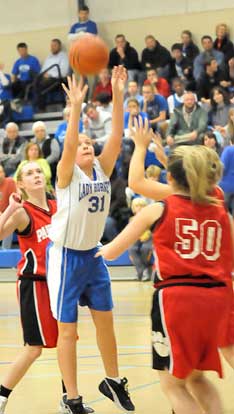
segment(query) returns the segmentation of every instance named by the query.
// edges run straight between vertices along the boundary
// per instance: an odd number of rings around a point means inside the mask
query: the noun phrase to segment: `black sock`
[[[13,390],[11,390],[7,388],[2,385],[0,385],[0,395],[5,397],[8,398],[12,391]]]
[[[67,392],[63,379],[62,381],[62,393],[64,394],[68,393]]]

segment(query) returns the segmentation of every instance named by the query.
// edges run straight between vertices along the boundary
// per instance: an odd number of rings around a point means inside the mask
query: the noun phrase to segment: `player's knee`
[[[32,346],[28,345],[27,347],[27,351],[29,359],[32,361],[33,361],[40,357],[40,356],[42,352],[42,347],[36,346]]]
[[[66,326],[61,329],[59,329],[59,341],[76,341],[77,339],[77,330],[73,328],[75,327]]]

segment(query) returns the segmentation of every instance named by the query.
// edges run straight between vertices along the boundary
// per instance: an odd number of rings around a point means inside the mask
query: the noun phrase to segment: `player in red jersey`
[[[56,201],[48,198],[45,190],[46,186],[44,174],[38,164],[33,162],[29,162],[22,167],[17,178],[18,186],[27,199],[23,202],[18,194],[13,194],[10,198],[9,205],[0,217],[0,239],[3,239],[16,230],[18,234],[18,239],[22,257],[18,264],[18,270],[17,293],[19,302],[24,341],[25,346],[9,370],[0,387],[0,414],[4,413],[7,400],[11,392],[27,371],[31,365],[40,355],[44,347],[52,348],[56,347],[58,331],[57,330],[57,322],[53,317],[50,308],[49,296],[46,278],[46,248],[49,242],[48,235],[48,228],[51,222],[51,218],[56,210]],[[84,413],[93,412],[89,407],[84,407]]]
[[[174,411],[183,414],[198,414],[203,410],[212,414],[218,414],[222,412],[221,402],[218,393],[210,382],[204,377],[203,370],[216,370],[221,376],[221,366],[217,346],[220,326],[228,317],[230,310],[230,291],[227,286],[231,278],[232,264],[232,233],[229,218],[224,208],[211,194],[215,180],[219,179],[222,170],[219,158],[197,147],[178,147],[168,159],[168,180],[174,194],[169,195],[165,203],[157,203],[144,208],[121,233],[110,243],[101,248],[99,253],[109,260],[113,259],[125,250],[148,228],[153,227],[154,248],[157,255],[159,274],[159,279],[156,285],[157,289],[154,294],[152,312],[153,368],[158,370],[162,388],[170,401]],[[136,127],[138,135],[148,134],[147,125],[143,128],[141,123],[140,128]],[[188,390],[192,390],[192,396]]]

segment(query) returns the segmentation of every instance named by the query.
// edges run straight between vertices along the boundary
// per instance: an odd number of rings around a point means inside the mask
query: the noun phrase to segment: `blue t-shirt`
[[[23,82],[25,82],[33,80],[34,75],[39,73],[40,71],[40,64],[37,58],[33,56],[29,55],[25,58],[20,58],[14,63],[12,71],[12,74],[16,75],[18,79],[22,81]]]
[[[60,150],[62,151],[63,150],[63,146],[66,132],[68,123],[67,122],[66,120],[59,125],[58,126],[54,136],[57,140],[60,146]],[[83,130],[83,123],[81,119],[80,118],[79,125],[79,132],[82,132]]]
[[[124,129],[128,129],[129,118],[130,114],[129,112],[124,112]],[[139,119],[137,118],[140,116],[141,116],[144,122],[145,117],[146,118],[148,118],[148,114],[144,112],[140,112],[139,114],[134,117],[135,118]]]
[[[85,22],[78,22],[71,26],[71,28],[69,33],[73,33],[73,34],[77,33],[82,32],[90,33],[96,35],[97,33],[97,27],[96,23],[90,20],[89,20]]]
[[[220,158],[222,162],[224,165],[224,169],[223,176],[219,184],[225,193],[234,193],[234,146],[229,146],[225,147],[222,153]]]
[[[148,115],[150,120],[152,120],[156,118],[160,115],[160,112],[165,111],[167,112],[168,111],[168,107],[166,99],[161,95],[157,95],[159,94],[155,95],[154,94],[154,99],[151,101],[147,102],[147,113]]]
[[[1,80],[0,81],[0,100],[10,100],[12,99],[11,84],[9,81],[9,83],[7,86],[2,85]],[[8,80],[11,81],[11,79],[10,75],[6,74],[4,74],[5,76]]]

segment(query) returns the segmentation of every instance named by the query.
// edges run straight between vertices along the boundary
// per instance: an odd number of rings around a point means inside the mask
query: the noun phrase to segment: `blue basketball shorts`
[[[91,309],[99,311],[110,311],[113,307],[110,278],[108,270],[103,258],[101,257],[96,258],[94,257],[99,248],[96,247],[86,251],[75,250],[49,243],[47,250],[47,278],[50,297],[51,308],[54,318],[60,322],[71,323],[76,322],[78,318],[78,305],[87,306]]]

